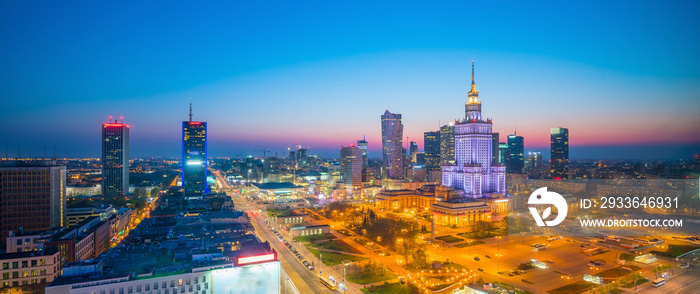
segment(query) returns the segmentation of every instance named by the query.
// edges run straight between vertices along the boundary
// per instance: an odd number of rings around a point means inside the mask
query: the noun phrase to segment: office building
[[[440,128],[440,165],[447,165],[455,163],[455,123],[451,122],[447,125],[445,125]]]
[[[418,152],[418,146],[416,142],[415,141],[411,141],[409,145],[410,145],[409,150],[409,157],[412,158],[413,158],[414,154]]]
[[[59,252],[55,250],[47,250],[41,249],[34,251],[4,253],[0,254],[0,262],[3,266],[0,269],[0,274],[2,277],[2,286],[0,293],[43,294],[46,286],[59,276],[61,268],[61,264],[59,258]]]
[[[440,133],[435,131],[431,132],[424,132],[424,147],[425,161],[426,167],[431,168],[438,168],[440,165]]]
[[[535,168],[542,167],[542,162],[543,162],[541,153],[539,152],[527,152],[529,153],[525,156],[524,167],[527,168]]]
[[[551,140],[551,177],[557,179],[569,179],[569,133],[568,128],[560,128],[553,128],[550,130]]]
[[[182,184],[184,187],[185,195],[200,195],[209,192],[206,180],[208,163],[207,160],[207,123],[199,121],[192,121],[192,106],[190,102],[190,107],[189,120],[182,122],[183,149],[182,162]]]
[[[269,157],[263,161],[264,169],[264,182],[280,182],[281,170],[282,161],[276,157]]]
[[[130,271],[115,269],[107,270],[109,260],[99,259],[91,261],[71,264],[63,269],[63,275],[57,278],[46,287],[45,294],[76,294],[91,293],[100,294],[157,293],[166,294],[189,293],[196,294],[243,293],[281,293],[281,268],[276,253],[270,247],[269,243],[245,246],[245,249],[233,251],[222,251],[215,248],[193,249],[190,258],[174,263],[171,249],[163,248],[157,251],[145,251],[159,259],[156,265],[156,258],[143,257],[144,253],[131,251],[144,251],[150,248],[146,246],[121,250],[121,259],[129,260],[135,268]],[[151,270],[144,273],[142,267]],[[106,259],[113,258],[109,255]]]
[[[499,164],[499,133],[492,133],[492,165],[496,165]]]
[[[499,146],[498,151],[498,163],[503,165],[507,165],[507,164],[510,160],[510,150],[507,143],[503,142],[501,142],[497,145]]]
[[[381,116],[382,130],[382,149],[383,153],[382,162],[382,172],[383,178],[402,178],[404,173],[404,162],[402,138],[403,138],[403,127],[401,114],[394,114],[386,110],[384,114]]]
[[[307,153],[308,149],[306,149],[300,148],[299,150],[298,148],[296,153],[297,159],[297,165],[303,167],[305,167],[307,164],[308,156],[307,158]]]
[[[362,187],[362,150],[356,146],[352,145],[350,146],[341,148],[340,153],[341,175],[347,187],[358,188]]]
[[[28,162],[16,161],[10,161],[0,166],[0,228],[1,236],[0,241],[3,249],[10,231],[19,232],[21,228],[26,231],[45,231],[55,227],[61,227],[66,226],[66,166],[55,166],[53,161],[32,161]]]
[[[513,134],[508,136],[508,143],[510,155],[510,160],[507,164],[507,173],[522,173],[524,166],[524,138],[521,136],[517,136],[517,134]]]
[[[130,126],[126,124],[120,123],[116,121],[102,124],[102,155],[101,159],[102,167],[102,195],[105,200],[110,200],[127,195],[129,188],[129,132]]]
[[[468,95],[468,100],[465,106],[465,120],[455,125],[454,136],[455,164],[442,165],[442,186],[451,187],[460,194],[456,201],[462,201],[458,198],[465,198],[500,197],[505,195],[506,189],[505,183],[506,179],[505,167],[500,165],[492,165],[492,120],[482,118],[481,105],[475,86],[474,77],[474,68],[472,62],[472,80],[471,89]]]
[[[368,143],[365,138],[364,135],[362,140],[358,140],[357,143],[358,146],[362,152],[362,156],[363,168],[369,167],[368,166]]]

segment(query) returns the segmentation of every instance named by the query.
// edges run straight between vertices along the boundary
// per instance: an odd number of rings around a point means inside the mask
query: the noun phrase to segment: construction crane
[[[272,152],[271,150],[265,149],[252,149],[252,151],[264,152],[263,153],[263,159],[266,159],[266,155],[268,152]]]

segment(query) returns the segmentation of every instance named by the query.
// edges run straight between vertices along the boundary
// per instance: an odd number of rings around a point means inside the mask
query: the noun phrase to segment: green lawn
[[[620,255],[620,259],[627,261],[634,261],[635,256],[636,255],[627,253],[623,253]]]
[[[673,245],[669,245],[669,249],[665,253],[671,256],[676,257],[677,257],[690,251],[697,250],[695,249],[700,249],[700,247],[696,246],[688,245],[681,245],[671,244]]]
[[[341,240],[332,240],[328,241],[310,243],[306,244],[307,247],[314,247],[312,248],[331,250],[347,252],[351,253],[362,254],[361,252],[345,242]]]
[[[412,293],[409,285],[402,285],[399,283],[392,283],[387,285],[375,286],[361,289],[363,293],[374,294],[408,294]]]
[[[387,272],[386,274],[380,275],[372,274],[374,275],[369,275],[349,276],[347,277],[348,281],[358,284],[363,284],[361,285],[379,282],[387,280],[395,279],[398,277],[395,275]]]
[[[455,237],[450,235],[445,235],[447,236],[436,237],[436,239],[441,240],[448,243],[452,243],[456,242],[463,241],[463,239]]]
[[[548,293],[557,294],[570,294],[581,293],[593,287],[593,284],[588,282],[583,281],[579,281],[548,291]]]
[[[477,239],[476,241],[460,243],[452,246],[455,246],[453,247],[461,248],[478,245],[486,243]]]
[[[623,288],[629,288],[634,289],[635,285],[634,282],[620,286]],[[649,279],[641,279],[637,281],[637,285],[638,287],[643,284],[649,281],[647,280]]]
[[[484,233],[484,235],[477,234],[474,232],[461,233],[457,234],[457,236],[468,239],[484,239],[496,236],[503,236],[507,235],[507,231],[505,232],[504,232],[501,229],[497,230],[491,231],[490,235],[487,235],[487,233]]]
[[[294,238],[295,243],[296,242],[315,242],[319,240],[323,240],[334,239],[335,237],[333,234],[329,233],[327,234],[322,234],[303,236],[299,236]]]
[[[311,252],[315,257],[319,258],[319,255],[322,254],[322,260],[325,266],[330,266],[340,264],[345,260],[354,261],[358,261],[367,260],[368,258],[351,255],[342,254],[338,253],[321,251],[316,249],[308,248],[309,252]]]
[[[628,265],[624,266],[620,266],[601,272],[596,274],[596,276],[607,278],[618,278],[624,276],[640,269],[642,269],[640,267],[632,265]],[[626,270],[621,268],[623,268],[624,267],[629,268],[632,270],[630,271]]]
[[[375,244],[377,243],[373,243],[370,245],[366,244],[371,241],[369,241],[363,238],[359,237],[351,237],[352,240],[365,247],[368,249],[373,250],[379,249],[379,247]]]
[[[288,209],[270,208],[268,209],[266,209],[266,213],[270,216],[275,216],[279,214],[288,210]]]

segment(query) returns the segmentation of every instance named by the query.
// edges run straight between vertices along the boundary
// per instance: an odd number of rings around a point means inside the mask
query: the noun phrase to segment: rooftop
[[[288,189],[295,189],[302,188],[302,187],[289,182],[270,182],[266,183],[253,183],[253,187],[254,186],[259,189],[263,190],[267,190]]]

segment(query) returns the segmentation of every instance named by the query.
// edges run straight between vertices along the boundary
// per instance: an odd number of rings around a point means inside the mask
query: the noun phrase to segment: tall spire
[[[472,76],[471,91],[469,92],[475,93],[477,92],[475,88],[475,82],[474,65],[474,60],[472,60]]]
[[[472,60],[472,85],[476,84],[475,83],[474,67],[474,60]]]
[[[191,123],[192,119],[192,98],[190,98],[189,113],[189,120]]]

